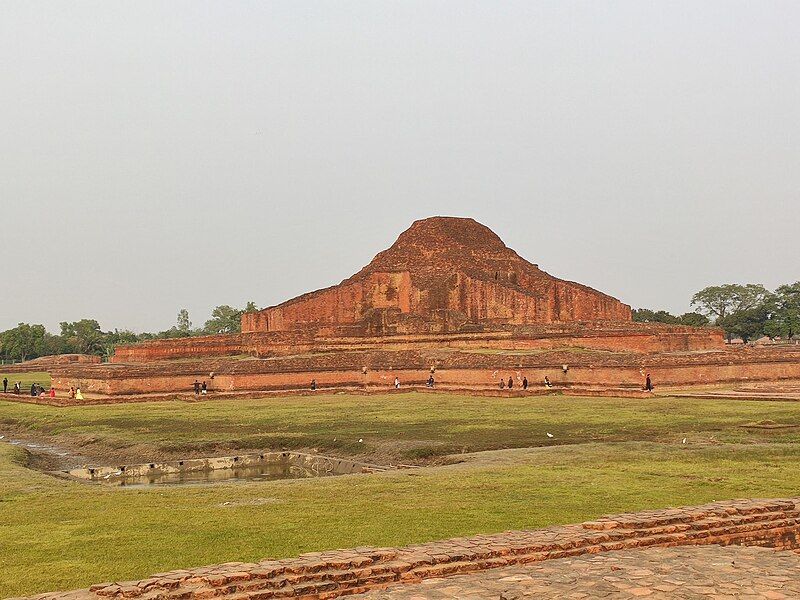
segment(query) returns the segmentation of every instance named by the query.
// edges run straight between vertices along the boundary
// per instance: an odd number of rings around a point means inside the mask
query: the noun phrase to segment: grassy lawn
[[[77,443],[86,455],[141,462],[160,457],[220,453],[230,450],[274,448],[308,449],[381,461],[412,462],[445,454],[496,449],[606,441],[651,441],[675,443],[686,437],[688,442],[800,442],[800,428],[753,432],[739,425],[768,418],[780,423],[800,424],[800,403],[686,400],[673,398],[627,399],[554,397],[494,398],[409,393],[400,395],[374,396],[327,395],[259,400],[228,400],[193,403],[169,402],[59,408],[0,402],[0,430],[30,431]]]
[[[575,522],[611,513],[751,496],[774,497],[797,495],[800,488],[800,433],[790,430],[752,433],[737,425],[763,419],[800,424],[800,407],[792,403],[766,402],[550,398],[496,399],[407,394],[384,397],[323,396],[310,398],[96,406],[66,409],[0,402],[0,430],[11,428],[65,441],[94,439],[105,448],[131,449],[261,447],[273,442],[308,448],[324,442],[339,454],[391,454],[392,446],[401,446],[400,455],[419,448],[480,450],[510,447],[519,449],[468,455],[463,463],[379,474],[304,480],[142,488],[114,488],[63,481],[24,467],[24,451],[0,443],[0,597],[87,586],[98,581],[142,577],[163,570],[227,561],[292,556],[305,551],[362,545],[399,545],[455,536]]]

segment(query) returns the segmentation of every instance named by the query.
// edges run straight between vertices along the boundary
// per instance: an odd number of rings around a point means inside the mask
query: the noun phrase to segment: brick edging
[[[322,600],[363,592],[397,582],[414,582],[429,578],[592,553],[643,547],[718,544],[756,545],[783,549],[800,548],[800,497],[785,499],[753,499],[716,502],[704,505],[609,516],[580,524],[450,539],[398,548],[377,548],[365,547],[303,554],[296,558],[248,563],[230,563],[162,573],[140,581],[96,584],[85,590],[37,595],[38,600],[138,599],[143,600],[195,600],[222,597],[238,600],[262,600],[291,597]]]

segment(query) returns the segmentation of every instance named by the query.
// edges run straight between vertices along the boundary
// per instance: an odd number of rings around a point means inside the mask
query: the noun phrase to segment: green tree
[[[189,335],[191,332],[192,324],[190,320],[189,314],[187,309],[183,308],[179,310],[177,318],[177,331],[184,335]]]
[[[33,324],[19,323],[17,327],[0,333],[0,346],[4,357],[23,361],[45,355],[51,345],[45,327],[40,324]]]
[[[709,320],[706,316],[696,312],[689,312],[679,316],[676,316],[664,310],[655,311],[648,309],[634,309],[632,312],[632,320],[635,322],[656,322],[670,324],[677,324],[691,326],[703,326],[708,325]]]
[[[244,313],[250,313],[258,311],[258,307],[251,301],[246,304],[245,309],[236,309],[228,305],[221,305],[216,307],[212,312],[211,318],[204,325],[203,332],[208,334],[241,333],[241,318]]]
[[[632,320],[635,322],[655,322],[672,324],[679,323],[679,318],[664,310],[654,311],[650,309],[634,309],[632,312]]]
[[[789,339],[796,335],[800,334],[800,281],[791,284],[783,285],[777,288],[772,299],[772,313],[765,326],[765,333],[771,337],[782,337]]]
[[[701,313],[715,319],[724,318],[730,314],[755,308],[762,304],[769,296],[769,292],[760,284],[727,284],[719,286],[710,286],[694,294],[691,301],[691,306],[697,306]]]
[[[708,317],[700,313],[696,312],[687,312],[680,316],[679,319],[680,323],[684,325],[696,327],[700,327],[708,325],[710,321]]]
[[[73,352],[84,354],[94,354],[103,355],[106,341],[106,334],[102,332],[99,323],[93,319],[83,319],[73,322],[60,322],[61,335],[66,345]]]
[[[733,336],[737,336],[746,342],[756,339],[764,334],[765,326],[770,316],[770,314],[767,306],[763,304],[754,308],[736,311],[718,319],[716,323],[724,329],[728,335],[729,339]]]
[[[211,318],[204,324],[204,333],[211,334],[237,333],[241,331],[241,316],[243,312],[228,305],[219,305],[212,311]]]
[[[149,336],[152,334],[143,334],[140,336],[128,330],[115,330],[106,334],[104,342],[103,355],[106,360],[109,360],[114,354],[117,345],[134,343],[143,339],[148,339],[143,336]]]

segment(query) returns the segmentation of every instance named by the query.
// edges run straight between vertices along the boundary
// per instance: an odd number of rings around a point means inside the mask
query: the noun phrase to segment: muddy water
[[[64,476],[97,484],[120,487],[130,487],[172,485],[210,484],[231,481],[264,481],[333,476],[359,472],[373,472],[385,468],[340,459],[294,452],[270,452],[232,457],[215,457],[204,459],[190,459],[159,464],[155,463],[114,467],[88,467],[89,461],[56,445],[15,435],[11,437],[0,434],[0,442],[23,448],[28,456],[24,466],[53,475]]]
[[[238,480],[245,481],[265,481],[327,476],[327,474],[318,474],[296,467],[285,467],[281,465],[261,465],[240,468],[220,469],[174,473],[167,473],[144,476],[118,478],[112,477],[105,481],[95,480],[105,484],[122,487],[141,486],[164,485],[204,484]]]

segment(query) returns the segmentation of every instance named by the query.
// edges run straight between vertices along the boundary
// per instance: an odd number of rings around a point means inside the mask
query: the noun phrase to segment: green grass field
[[[450,395],[407,394],[383,396],[340,396],[96,406],[62,409],[0,401],[0,432],[31,435],[98,454],[219,452],[229,448],[296,447],[364,457],[424,460],[448,451],[500,450],[464,456],[465,462],[378,474],[303,480],[141,488],[112,488],[64,481],[26,468],[22,449],[0,444],[0,597],[87,586],[98,581],[143,577],[158,571],[218,562],[290,556],[306,551],[363,545],[397,545],[456,536],[579,521],[609,513],[690,504],[737,497],[798,495],[800,488],[800,432],[793,429],[751,432],[738,425],[764,419],[800,425],[800,405],[785,402],[690,401],[677,399],[478,398]]]
[[[768,418],[781,423],[800,424],[800,404],[788,402],[699,401],[672,398],[626,399],[561,397],[495,398],[410,393],[372,396],[327,395],[256,400],[227,400],[192,403],[162,402],[60,408],[0,402],[0,428],[28,431],[73,443],[90,456],[113,456],[114,460],[154,459],[262,448],[316,449],[321,452],[396,462],[411,462],[444,454],[510,448],[606,441],[653,441],[673,444],[681,441],[719,443],[800,442],[800,428],[771,431],[744,430],[739,425]]]

